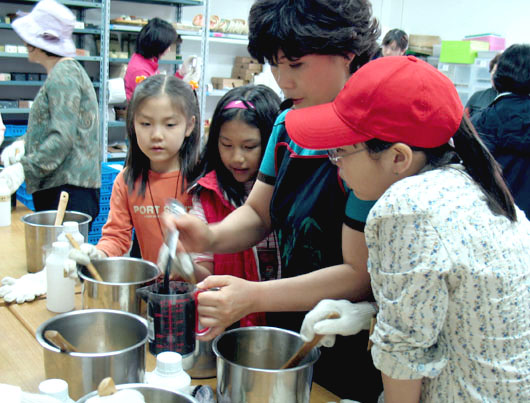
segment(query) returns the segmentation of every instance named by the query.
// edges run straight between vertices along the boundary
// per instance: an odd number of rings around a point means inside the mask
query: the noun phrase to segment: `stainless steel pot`
[[[145,402],[162,403],[198,403],[198,400],[190,396],[164,389],[142,384],[124,384],[115,386],[118,390],[127,389],[133,389],[139,391],[144,397]],[[76,403],[83,403],[93,397],[97,396],[97,391],[93,391],[79,399]]]
[[[113,378],[116,383],[137,383],[143,381],[145,370],[145,344],[147,340],[147,325],[146,320],[137,315],[114,310],[93,309],[74,311],[58,315],[46,321],[39,326],[36,333],[37,340],[44,347],[44,366],[46,378],[60,378],[68,382],[70,395],[74,400],[96,389],[102,379],[109,376]],[[77,352],[62,352],[44,338],[44,333],[48,330],[56,330],[79,351]]]
[[[115,257],[97,260],[93,260],[92,262],[103,279],[103,282],[98,281],[93,278],[86,267],[82,266],[78,266],[78,270],[79,276],[82,281],[82,309],[96,308],[114,309],[137,314],[145,317],[146,313],[146,304],[136,293],[136,289],[149,285],[155,281],[157,277],[161,274],[158,268],[154,263],[140,259],[125,257]]]
[[[246,327],[227,331],[216,338],[213,344],[213,350],[217,357],[217,403],[229,402],[234,403],[267,403],[276,402],[309,403],[314,363],[318,360],[321,352],[315,347],[297,367],[283,370],[279,369],[297,350],[303,343],[299,334],[287,330],[270,327]]]
[[[63,226],[54,226],[57,210],[40,211],[23,216],[21,219],[24,224],[25,233],[26,261],[28,272],[38,272],[44,267],[45,261],[44,249],[57,240],[57,238],[62,231]],[[63,221],[75,221],[79,223],[79,231],[87,241],[89,229],[89,224],[92,219],[89,215],[80,212],[70,211],[66,211]]]
[[[185,371],[194,379],[199,379],[212,378],[216,376],[216,356],[212,348],[213,340],[207,341],[196,340],[195,348],[193,354],[193,366]]]

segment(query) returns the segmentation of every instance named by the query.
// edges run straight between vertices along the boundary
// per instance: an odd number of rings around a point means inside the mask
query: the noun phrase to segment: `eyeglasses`
[[[336,165],[342,158],[364,151],[366,151],[366,148],[360,148],[362,149],[355,150],[349,153],[339,155],[335,148],[327,151],[328,157],[331,162]]]

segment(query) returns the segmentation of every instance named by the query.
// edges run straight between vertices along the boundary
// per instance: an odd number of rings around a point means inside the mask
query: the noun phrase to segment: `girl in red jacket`
[[[276,117],[280,107],[280,99],[273,90],[263,85],[247,85],[232,89],[222,98],[216,106],[209,131],[208,141],[202,155],[197,178],[192,184],[190,192],[193,196],[193,207],[191,213],[210,223],[218,222],[244,203],[253,185]],[[222,275],[231,275],[253,281],[263,281],[280,277],[279,257],[276,245],[276,234],[272,233],[256,246],[239,253],[225,254],[214,254],[204,253],[195,255],[196,273],[198,281],[211,274]],[[265,325],[265,316],[262,312],[245,316],[240,322],[241,326]]]

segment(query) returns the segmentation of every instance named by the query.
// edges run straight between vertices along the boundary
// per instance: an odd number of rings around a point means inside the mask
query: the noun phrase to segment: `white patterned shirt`
[[[514,224],[503,216],[492,214],[479,187],[457,164],[406,178],[392,185],[378,201],[369,214],[365,232],[369,253],[368,265],[375,297],[379,305],[376,327],[371,338],[374,343],[372,355],[376,367],[390,377],[397,379],[422,379],[421,402],[530,402],[530,224],[521,210],[517,209],[518,219]]]

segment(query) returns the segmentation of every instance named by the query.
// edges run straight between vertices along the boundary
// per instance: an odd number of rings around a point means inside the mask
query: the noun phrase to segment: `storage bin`
[[[489,50],[489,45],[487,42],[470,40],[464,41],[442,41],[440,56],[440,62],[445,63],[473,64],[477,55],[477,51]]]
[[[26,185],[24,181],[22,184],[16,192],[16,199],[26,206],[29,210],[35,211],[32,195],[28,194],[26,191]]]
[[[464,40],[469,41],[481,41],[489,43],[489,51],[501,51],[505,49],[505,38],[498,35],[492,34],[479,34],[477,35],[469,35],[465,36]]]
[[[26,133],[27,129],[27,125],[5,125],[6,129],[4,136],[6,138],[14,137],[18,137],[23,135]]]

